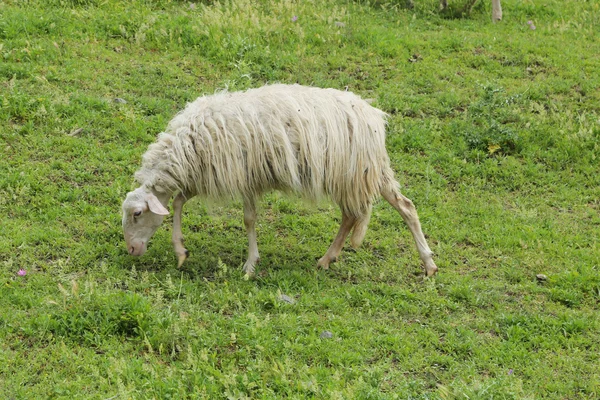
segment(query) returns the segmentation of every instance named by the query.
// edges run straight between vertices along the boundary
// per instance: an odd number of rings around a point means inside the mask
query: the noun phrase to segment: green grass
[[[504,22],[491,24],[489,1],[480,0],[469,16],[439,15],[436,0],[416,0],[414,9],[403,8],[404,1],[266,1],[196,2],[160,0],[28,0],[0,0],[0,398],[15,398],[127,398],[516,399],[532,398],[591,399],[600,396],[600,244],[600,6],[593,0],[503,0]],[[176,112],[200,94],[257,87],[272,81],[352,89],[390,114],[388,150],[405,194],[415,202],[441,272],[434,279],[423,279],[415,246],[399,215],[384,202],[377,203],[364,245],[356,251],[345,248],[341,260],[325,272],[314,267],[338,229],[340,214],[332,204],[308,205],[275,192],[264,197],[258,227],[261,261],[255,281],[241,279],[247,247],[240,204],[216,205],[193,201],[185,207],[184,232],[191,257],[179,271],[171,247],[169,222],[157,232],[146,255],[136,260],[127,255],[120,226],[120,206],[144,151]],[[281,293],[295,299],[293,304],[280,300]],[[535,274],[545,274],[549,279],[538,283]],[[455,11],[467,2],[455,0]]]

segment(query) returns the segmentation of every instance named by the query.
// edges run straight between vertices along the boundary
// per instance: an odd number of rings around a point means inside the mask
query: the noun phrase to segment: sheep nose
[[[129,250],[129,255],[134,256],[141,256],[144,252],[144,242],[141,242],[137,243],[131,243],[127,249],[128,252]]]
[[[133,256],[140,256],[144,254],[146,250],[145,242],[141,241],[142,242],[137,242],[131,243],[128,247],[128,253]]]

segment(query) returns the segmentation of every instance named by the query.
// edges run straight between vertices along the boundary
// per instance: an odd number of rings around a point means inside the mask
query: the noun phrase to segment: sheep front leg
[[[492,0],[492,16],[493,22],[496,22],[502,20],[502,11],[501,4],[500,0]]]
[[[181,226],[182,214],[183,206],[187,200],[187,198],[183,193],[179,193],[173,201],[173,223],[172,242],[178,261],[178,269],[182,265],[189,255],[189,251],[183,246],[183,240],[184,242]]]
[[[397,189],[385,188],[381,191],[382,196],[399,212],[412,233],[414,239],[421,259],[424,265],[426,276],[432,276],[437,272],[438,268],[435,264],[432,257],[433,253],[430,249],[423,234],[417,212],[412,201],[403,195],[397,190]]]
[[[356,218],[343,213],[342,216],[342,221],[337,235],[329,248],[323,257],[319,260],[317,265],[324,269],[328,269],[331,262],[335,262],[340,254],[345,241],[350,231],[356,222]]]
[[[256,206],[256,199],[244,200],[244,224],[247,232],[248,242],[248,257],[243,267],[243,271],[245,274],[245,279],[248,279],[255,275],[255,266],[259,261],[259,255],[255,225],[257,217]]]

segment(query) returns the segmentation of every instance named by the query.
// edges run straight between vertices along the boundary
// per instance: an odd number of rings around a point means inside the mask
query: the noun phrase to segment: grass
[[[194,3],[164,0],[76,0],[28,1],[0,0],[0,398],[200,398],[521,399],[525,398],[590,399],[600,396],[600,324],[598,316],[600,297],[600,145],[599,4],[584,0],[504,1],[504,22],[492,25],[488,1],[480,1],[468,16],[438,15],[436,0],[415,1],[415,9],[403,8],[404,2],[245,0]],[[191,257],[179,271],[169,242],[169,223],[158,231],[146,256],[136,260],[126,255],[120,227],[120,206],[145,149],[176,112],[195,97],[221,89],[240,90],[275,81],[341,88],[357,92],[390,114],[388,149],[405,194],[415,201],[441,273],[433,279],[424,280],[414,245],[397,212],[378,202],[362,249],[346,251],[327,273],[314,267],[335,234],[341,216],[332,204],[308,205],[275,192],[264,197],[258,230],[262,262],[255,281],[243,281],[241,270],[247,248],[240,204],[215,205],[194,201],[186,207],[184,231]]]

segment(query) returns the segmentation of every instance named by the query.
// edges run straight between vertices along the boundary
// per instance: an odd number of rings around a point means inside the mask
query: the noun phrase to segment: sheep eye
[[[133,213],[134,217],[139,217],[141,215],[142,211],[137,211]]]

